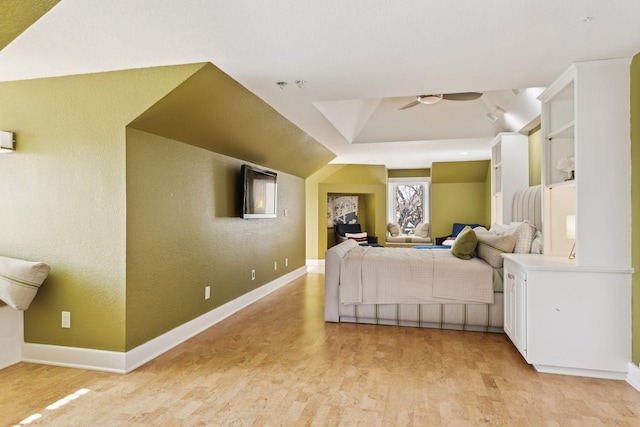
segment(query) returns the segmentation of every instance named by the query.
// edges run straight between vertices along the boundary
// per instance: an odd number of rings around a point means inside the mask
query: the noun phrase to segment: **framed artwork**
[[[354,224],[358,222],[358,196],[328,195],[327,218],[327,222],[328,228],[333,228],[337,224]]]

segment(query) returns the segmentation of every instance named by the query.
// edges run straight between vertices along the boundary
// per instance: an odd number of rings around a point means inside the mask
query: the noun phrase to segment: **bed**
[[[539,185],[518,191],[514,198],[512,213],[513,223],[505,226],[493,224],[490,232],[481,227],[474,230],[478,237],[477,253],[482,255],[469,260],[458,259],[447,249],[386,248],[360,247],[354,242],[344,242],[329,249],[325,256],[325,321],[375,324],[491,332],[503,332],[503,316],[502,272],[500,252],[491,248],[499,240],[503,242],[516,240],[515,230],[527,229],[527,236],[513,245],[513,252],[518,246],[520,253],[530,252],[535,240],[540,243],[540,210],[541,190]],[[508,248],[502,246],[501,251],[508,252]],[[492,250],[490,256],[486,255],[488,250]]]

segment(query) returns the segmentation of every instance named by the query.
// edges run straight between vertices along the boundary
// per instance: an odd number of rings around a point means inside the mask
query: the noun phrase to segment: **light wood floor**
[[[323,274],[308,274],[133,372],[123,375],[21,363],[0,371],[0,426],[11,426],[36,413],[42,416],[29,425],[38,426],[433,426],[640,426],[640,393],[623,381],[600,380],[535,373],[524,361],[505,335],[378,326],[323,323]],[[79,391],[85,391],[55,410],[46,407]]]

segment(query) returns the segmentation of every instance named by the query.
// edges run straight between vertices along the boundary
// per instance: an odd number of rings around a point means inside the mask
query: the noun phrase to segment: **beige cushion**
[[[522,223],[520,222],[513,222],[509,224],[501,224],[493,223],[490,230],[493,234],[500,235],[513,235],[517,229]]]
[[[461,259],[468,260],[473,258],[476,247],[478,240],[474,231],[469,226],[465,226],[461,232],[457,236],[451,250],[452,254]]]
[[[429,237],[430,224],[428,223],[420,223],[415,227],[414,231],[414,235],[415,235],[419,237],[425,238]]]
[[[536,234],[536,227],[524,220],[518,227],[513,234],[516,239],[515,247],[513,251],[515,253],[530,253],[532,244]]]
[[[516,238],[511,235],[498,236],[493,234],[482,233],[478,235],[477,254],[479,257],[495,268],[502,268],[504,261],[501,253],[512,253],[516,243]]]
[[[387,229],[392,237],[396,237],[400,235],[401,230],[399,224],[395,223],[388,223],[387,225]]]
[[[24,310],[28,309],[40,286],[49,274],[50,266],[41,262],[32,262],[4,257],[0,257],[0,299],[10,306],[18,310]]]

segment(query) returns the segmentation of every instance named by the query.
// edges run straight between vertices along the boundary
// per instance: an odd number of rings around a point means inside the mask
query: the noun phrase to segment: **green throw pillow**
[[[457,257],[461,259],[468,260],[474,257],[474,253],[478,240],[476,235],[474,231],[467,225],[458,235],[450,251]]]

